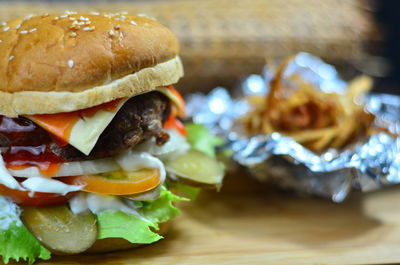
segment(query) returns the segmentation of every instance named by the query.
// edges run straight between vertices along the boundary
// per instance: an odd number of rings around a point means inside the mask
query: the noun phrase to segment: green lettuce
[[[202,189],[198,187],[191,186],[180,182],[171,182],[167,185],[177,191],[177,194],[181,195],[190,200],[196,200],[200,193]]]
[[[24,225],[18,225],[14,221],[7,230],[0,230],[0,255],[3,259],[3,262],[7,264],[11,258],[18,262],[21,259],[31,264],[38,258],[45,260],[50,260],[51,252],[44,248],[40,243],[27,229]]]
[[[160,197],[156,200],[149,203],[143,202],[143,208],[140,210],[144,217],[156,223],[160,223],[165,222],[172,219],[180,214],[180,210],[173,205],[173,203],[181,201],[187,201],[190,199],[183,198],[178,196],[174,194],[165,187],[161,187],[161,192]]]
[[[99,239],[110,238],[123,238],[127,240],[132,243],[137,243],[146,244],[151,243],[157,241],[162,238],[162,237],[152,231],[151,228],[158,228],[157,224],[152,222],[146,221],[137,216],[133,214],[129,214],[121,211],[106,211],[97,215],[97,217],[99,228]]]
[[[159,198],[152,202],[142,202],[142,207],[138,211],[140,216],[119,211],[108,211],[101,213],[97,216],[99,227],[99,239],[110,238],[123,238],[132,243],[148,244],[159,240],[163,237],[152,231],[158,230],[158,223],[165,222],[177,216],[181,212],[172,203],[185,200],[188,200],[175,195],[164,187],[162,187],[161,193]]]
[[[223,144],[224,143],[223,139],[212,134],[204,125],[192,123],[189,123],[185,125],[187,132],[187,139],[190,144],[193,148],[197,150],[205,153],[211,156],[211,157],[215,157],[215,147]]]

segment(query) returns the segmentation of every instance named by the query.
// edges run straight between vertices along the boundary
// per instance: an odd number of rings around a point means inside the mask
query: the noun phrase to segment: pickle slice
[[[224,174],[224,172],[220,164],[216,160],[205,154],[197,150],[191,149],[186,153],[172,160],[166,162],[166,170],[171,173],[192,185],[203,187],[217,188],[217,190],[221,186]]]
[[[96,217],[89,211],[76,215],[71,212],[67,205],[51,207],[23,207],[21,218],[24,224],[37,239],[47,248],[52,252],[58,254],[75,254],[80,253],[88,249],[94,244],[97,239],[98,229],[97,231]]]

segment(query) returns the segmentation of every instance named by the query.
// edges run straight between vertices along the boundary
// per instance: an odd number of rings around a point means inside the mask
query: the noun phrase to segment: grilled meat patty
[[[82,153],[71,145],[59,146],[49,133],[28,119],[21,117],[12,119],[0,116],[0,147],[21,146],[36,146],[46,144],[53,153],[61,157],[67,161],[73,161],[88,160],[112,156],[138,144],[152,137],[156,137],[156,143],[161,145],[168,141],[169,137],[167,133],[162,128],[170,113],[170,106],[169,99],[158,92],[150,92],[145,94],[133,97],[127,101],[119,111],[100,137],[91,153],[87,156]]]

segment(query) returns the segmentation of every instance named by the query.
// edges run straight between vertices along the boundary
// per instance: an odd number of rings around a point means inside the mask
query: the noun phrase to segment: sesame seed
[[[96,28],[93,26],[91,27],[85,27],[81,30],[88,31],[92,31]]]
[[[27,30],[23,30],[18,33],[22,34],[27,34],[29,32]]]
[[[9,61],[12,61],[14,58],[14,56],[10,56],[9,59]]]
[[[2,22],[0,25],[5,26],[7,25],[7,22]]]
[[[149,18],[147,19],[158,20],[156,18],[143,13],[139,13],[138,15],[137,13],[137,16],[142,17]]]
[[[69,20],[74,21],[77,19],[73,17],[69,17]]]
[[[29,30],[30,33],[37,31],[37,28],[32,28],[34,29]]]
[[[59,20],[61,18],[57,16],[52,19],[54,20]]]
[[[95,15],[101,15],[99,14],[101,13],[97,12],[92,11],[91,13],[90,11],[90,14]]]
[[[31,14],[29,14],[23,18],[26,20],[27,20],[33,17],[35,15]]]
[[[93,22],[90,21],[87,21],[83,24],[88,25],[89,25]]]
[[[61,15],[60,18],[67,18],[68,16],[66,13],[65,15]]]
[[[21,26],[21,24],[20,24],[16,26],[17,31]]]
[[[71,32],[70,31],[69,36],[74,37],[78,36],[77,35],[77,33],[75,32]]]
[[[110,36],[114,36],[115,34],[116,33],[112,30],[111,30],[108,32]]]
[[[11,28],[8,26],[4,28],[3,29],[4,33],[5,32],[9,30]]]
[[[69,68],[73,68],[74,66],[74,61],[72,60],[68,60],[68,63],[67,61]]]
[[[137,26],[137,23],[134,21],[130,21],[130,25],[131,24],[135,26]]]
[[[78,13],[74,11],[70,11],[66,10],[65,13],[68,14],[76,14]]]

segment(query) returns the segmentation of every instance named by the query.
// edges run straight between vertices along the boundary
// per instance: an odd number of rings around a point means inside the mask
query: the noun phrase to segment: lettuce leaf
[[[144,202],[143,209],[142,207],[141,212],[144,217],[156,223],[160,223],[165,222],[172,219],[180,214],[180,210],[173,205],[174,202],[185,201],[189,201],[189,199],[183,198],[178,196],[174,194],[166,188],[162,186],[161,189],[161,193],[159,198],[153,202],[147,203]]]
[[[189,123],[185,125],[187,132],[187,139],[190,144],[193,148],[197,150],[205,153],[211,156],[211,157],[215,157],[215,147],[223,144],[224,143],[223,139],[212,134],[204,125],[192,123]]]
[[[18,262],[21,259],[31,264],[38,258],[45,260],[49,260],[52,253],[42,246],[39,242],[28,230],[24,225],[18,225],[14,221],[7,230],[0,230],[0,255],[3,259],[3,262],[7,264],[11,258]]]
[[[192,201],[197,199],[203,188],[191,186],[180,182],[169,182],[168,185],[169,187],[174,189],[175,191],[176,189],[176,193],[183,196],[188,199]]]
[[[164,187],[162,187],[160,198],[152,202],[142,202],[142,207],[138,211],[141,217],[133,214],[129,214],[121,211],[107,211],[97,215],[99,228],[99,239],[110,238],[123,238],[132,243],[150,244],[163,238],[163,237],[152,231],[158,230],[158,224],[169,220],[177,216],[180,212],[177,208],[173,206],[173,203],[179,201],[188,200],[175,195]]]
[[[162,238],[162,237],[152,231],[151,228],[158,228],[156,223],[148,222],[144,220],[133,214],[129,214],[121,211],[106,211],[97,215],[98,222],[99,228],[99,239],[110,238],[123,238],[127,240],[132,243],[137,243],[146,244],[151,243],[157,241]]]

